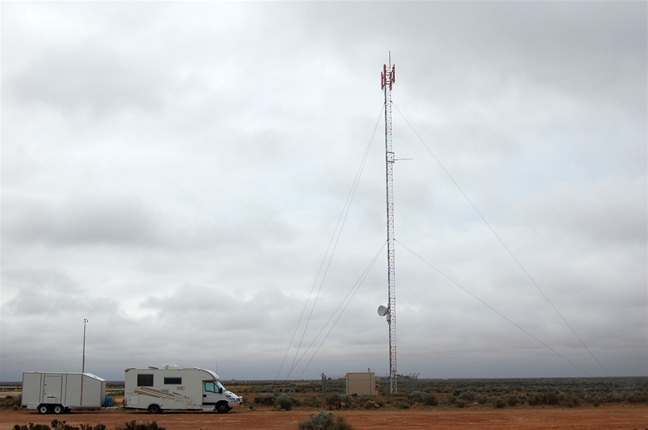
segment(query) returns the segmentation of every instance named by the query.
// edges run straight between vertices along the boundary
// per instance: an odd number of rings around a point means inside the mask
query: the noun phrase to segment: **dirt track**
[[[576,408],[530,407],[495,409],[466,409],[462,410],[435,408],[398,411],[390,410],[365,411],[361,410],[333,411],[341,416],[356,429],[484,429],[488,430],[511,429],[529,430],[544,429],[606,429],[641,430],[648,429],[648,407],[644,405],[603,405],[597,408],[584,406]],[[53,419],[63,420],[72,425],[104,423],[110,430],[129,421],[146,422],[154,421],[168,430],[182,430],[217,429],[221,430],[246,429],[297,429],[297,423],[306,419],[316,411],[310,410],[284,411],[280,412],[270,410],[256,411],[241,409],[227,414],[205,413],[165,413],[158,415],[151,415],[145,412],[114,410],[91,412],[75,412],[63,415],[40,415],[34,411],[0,411],[0,430],[11,430],[15,424],[50,424]]]

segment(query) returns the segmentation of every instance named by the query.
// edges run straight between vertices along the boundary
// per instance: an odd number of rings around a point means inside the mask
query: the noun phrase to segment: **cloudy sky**
[[[123,368],[167,363],[216,369],[224,379],[314,378],[370,368],[382,376],[389,372],[388,327],[375,308],[387,302],[383,96],[378,78],[390,51],[398,72],[393,91],[394,134],[395,168],[398,373],[433,378],[604,376],[648,375],[647,209],[647,4],[640,2],[390,2],[6,3],[1,4],[1,320],[0,381],[16,381],[27,370],[80,371],[82,362],[83,319],[87,317],[86,370],[111,380],[123,378]]]

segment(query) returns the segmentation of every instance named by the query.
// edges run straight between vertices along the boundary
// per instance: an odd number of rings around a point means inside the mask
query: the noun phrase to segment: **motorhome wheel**
[[[148,412],[154,414],[159,414],[161,411],[160,405],[152,404],[148,407]]]
[[[229,412],[230,408],[228,404],[224,402],[222,402],[217,404],[216,408],[219,414],[220,413],[225,413]]]
[[[39,413],[42,414],[47,414],[49,411],[49,409],[47,405],[39,405],[38,410]]]
[[[55,405],[53,408],[53,412],[56,414],[61,414],[64,410],[64,408],[60,405]]]

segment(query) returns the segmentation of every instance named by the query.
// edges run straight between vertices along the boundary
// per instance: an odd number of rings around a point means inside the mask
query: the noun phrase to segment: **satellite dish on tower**
[[[382,316],[380,317],[387,315],[387,314],[389,311],[387,307],[383,305],[380,305],[377,311],[379,316]]]

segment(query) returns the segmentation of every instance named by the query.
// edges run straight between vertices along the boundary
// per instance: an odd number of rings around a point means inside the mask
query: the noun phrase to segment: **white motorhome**
[[[195,410],[216,411],[224,413],[242,404],[242,397],[236,395],[225,389],[220,382],[219,376],[212,371],[195,367],[191,368],[179,368],[175,365],[163,365],[162,368],[150,367],[146,369],[140,369],[130,368],[125,370],[124,408],[145,409],[152,413],[159,413],[163,410]]]
[[[37,409],[40,414],[51,413],[59,414],[73,409],[89,409],[100,408],[104,402],[106,389],[106,380],[89,373],[42,372],[32,371],[23,373],[22,392],[22,407],[29,409]]]

